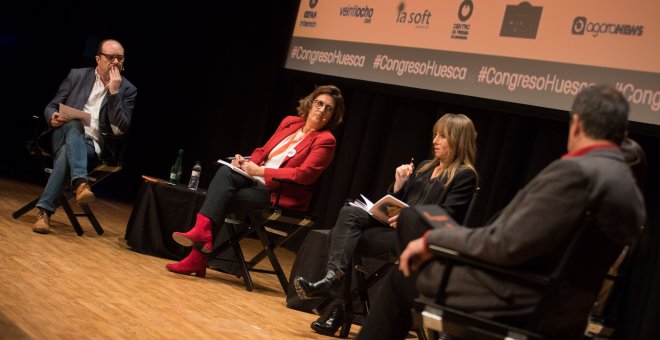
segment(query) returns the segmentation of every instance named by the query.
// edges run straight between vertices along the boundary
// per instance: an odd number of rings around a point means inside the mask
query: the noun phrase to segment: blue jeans
[[[68,177],[72,181],[79,178],[87,178],[87,169],[88,157],[96,158],[93,141],[86,139],[83,124],[78,120],[72,120],[53,130],[52,141],[54,158],[52,170],[44,190],[37,204],[38,207],[54,212],[64,191]]]

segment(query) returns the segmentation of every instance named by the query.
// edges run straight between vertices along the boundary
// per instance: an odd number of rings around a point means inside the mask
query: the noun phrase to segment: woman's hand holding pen
[[[248,174],[252,176],[264,176],[264,167],[261,167],[252,162],[244,159],[240,167],[244,171]]]
[[[414,170],[414,163],[413,165],[414,158],[412,158],[410,163],[399,166],[395,171],[395,181],[393,189],[393,192],[398,192],[402,188],[404,183],[409,179],[412,174]]]
[[[241,167],[241,166],[246,160],[244,157],[239,154],[236,154],[231,160],[231,164],[237,167]]]

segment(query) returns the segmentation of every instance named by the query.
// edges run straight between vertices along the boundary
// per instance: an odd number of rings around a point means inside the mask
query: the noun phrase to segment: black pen
[[[231,161],[237,158],[235,157],[227,157],[226,160]],[[241,157],[245,160],[249,160],[252,158],[249,156],[244,156],[246,157]]]

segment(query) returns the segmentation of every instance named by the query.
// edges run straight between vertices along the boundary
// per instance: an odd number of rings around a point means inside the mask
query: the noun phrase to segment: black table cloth
[[[189,253],[189,249],[181,246],[174,241],[171,236],[174,231],[188,231],[193,224],[206,195],[205,191],[201,189],[194,191],[181,184],[175,185],[164,183],[145,181],[141,188],[127,225],[125,237],[128,245],[137,252],[175,260],[180,260]]]

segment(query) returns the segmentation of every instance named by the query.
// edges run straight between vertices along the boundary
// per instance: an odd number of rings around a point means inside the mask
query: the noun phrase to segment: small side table
[[[189,249],[182,247],[173,240],[171,236],[174,231],[186,231],[193,225],[197,213],[201,207],[206,195],[205,189],[189,190],[184,184],[174,185],[160,181],[154,182],[147,179],[142,185],[127,224],[125,238],[128,245],[135,251],[146,254],[176,260],[180,260],[188,254]]]

